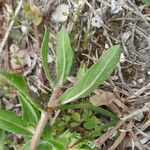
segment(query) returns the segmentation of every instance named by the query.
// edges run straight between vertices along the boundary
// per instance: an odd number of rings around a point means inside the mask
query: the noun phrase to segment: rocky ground
[[[0,70],[18,73],[24,76],[30,89],[34,95],[40,95],[44,91],[43,85],[48,87],[45,77],[41,74],[38,74],[40,63],[40,47],[44,30],[44,26],[46,25],[51,33],[51,39],[49,43],[49,60],[50,70],[54,70],[55,54],[56,35],[61,26],[65,26],[70,33],[71,43],[76,55],[76,63],[73,69],[73,77],[75,74],[77,69],[82,62],[88,67],[95,63],[101,55],[103,51],[113,45],[120,44],[122,48],[121,59],[116,69],[111,76],[99,89],[95,97],[90,97],[90,102],[98,106],[106,106],[112,111],[116,113],[118,117],[122,118],[120,122],[114,127],[108,130],[99,137],[92,141],[97,147],[101,147],[103,144],[103,149],[107,149],[111,150],[116,149],[139,149],[141,150],[150,149],[150,114],[149,110],[150,100],[150,6],[141,0],[88,0],[79,1],[75,0],[54,0],[40,0],[34,1],[30,0],[26,1],[18,0],[0,0]],[[0,81],[0,89],[1,107],[5,107],[5,109],[14,111],[20,114],[20,105],[16,99],[15,89]],[[10,145],[17,145],[22,142],[22,138],[14,136],[8,132],[8,138],[12,140]],[[30,15],[27,7],[35,3],[38,9],[34,9],[34,17]],[[119,135],[115,134],[118,130],[121,131]],[[52,71],[53,77],[56,73]],[[33,26],[33,21],[37,26]]]

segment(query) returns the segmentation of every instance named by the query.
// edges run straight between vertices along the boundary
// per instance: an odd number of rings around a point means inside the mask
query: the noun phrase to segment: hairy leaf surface
[[[56,65],[57,81],[55,81],[59,84],[63,84],[66,80],[66,77],[70,75],[70,73],[73,61],[74,54],[72,49],[70,43],[69,35],[67,31],[63,26],[60,31],[59,30],[57,39],[56,48]]]
[[[22,119],[13,112],[8,111],[6,110],[0,109],[0,127],[1,129],[9,131],[17,134],[30,135],[32,134],[30,130],[26,127],[28,127],[28,123]]]
[[[27,89],[26,83],[23,77],[19,75],[13,73],[1,72],[0,73],[0,77],[2,78],[17,89],[20,93],[24,94],[24,95],[28,101],[38,109],[38,110],[43,111],[42,105],[41,107],[38,103],[37,103],[30,97],[28,87]]]
[[[83,98],[87,96],[96,89],[99,85],[103,83],[113,71],[114,70],[116,66],[119,61],[121,50],[120,46],[118,45],[112,47],[111,48],[104,52],[100,58],[97,62],[97,63],[93,65],[79,81],[78,83],[66,91],[65,92],[60,98],[60,104],[65,104],[71,102],[80,98]]]
[[[45,74],[46,77],[49,81],[52,88],[54,86],[52,80],[51,76],[49,72],[51,71],[49,71],[48,60],[48,50],[49,36],[50,34],[47,28],[45,26],[45,31],[42,44],[41,48],[42,52],[42,62]]]
[[[38,117],[39,113],[37,109],[32,105],[31,104],[27,99],[22,93],[19,93],[18,96],[19,96],[19,100],[21,104],[22,110],[22,116],[23,120],[27,121],[28,122],[36,124],[38,121]]]

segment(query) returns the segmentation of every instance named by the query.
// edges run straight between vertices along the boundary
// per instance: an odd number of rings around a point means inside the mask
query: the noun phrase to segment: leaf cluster
[[[100,85],[104,82],[113,71],[119,61],[121,51],[120,45],[113,46],[105,51],[95,64],[88,69],[83,63],[81,65],[77,74],[77,82],[72,87],[68,89],[58,98],[59,104],[56,110],[67,110],[76,109],[89,110],[96,113],[106,116],[110,118],[110,122],[108,124],[100,125],[99,119],[94,116],[88,116],[91,118],[85,119],[85,113],[81,114],[75,111],[71,116],[63,116],[63,121],[59,123],[60,127],[64,127],[67,123],[67,122],[71,121],[71,127],[77,127],[83,120],[84,124],[83,125],[85,129],[89,131],[100,132],[107,129],[109,127],[114,125],[118,122],[118,118],[112,113],[99,107],[94,106],[88,103],[84,103],[74,104],[73,102],[81,99],[86,97],[94,91]],[[26,140],[26,144],[24,146],[24,150],[29,149],[31,138],[35,130],[35,127],[39,120],[40,113],[47,110],[40,105],[36,103],[36,100],[30,94],[24,78],[22,76],[12,73],[0,72],[0,78],[3,79],[15,87],[17,89],[20,105],[21,103],[22,114],[20,117],[13,112],[2,109],[0,109],[0,128],[7,131],[23,135]],[[62,27],[57,36],[56,49],[56,79],[52,78],[50,73],[48,61],[48,46],[50,34],[46,27],[45,30],[41,50],[42,62],[45,75],[53,91],[55,86],[60,85],[64,85],[68,83],[67,79],[70,75],[73,63],[74,57],[74,52],[71,46],[69,35],[66,29]],[[70,143],[76,142],[81,137],[69,131],[62,133],[58,136],[54,136],[53,131],[53,127],[47,123],[44,129],[41,140],[39,144],[39,149],[47,149],[66,150]],[[83,149],[84,145],[87,150],[91,148],[84,143],[78,143],[79,149]],[[33,17],[30,9],[26,6],[24,8],[26,12],[29,16]],[[33,11],[40,14],[37,8]],[[0,136],[4,137],[2,132],[0,132]],[[94,135],[93,133],[90,134]]]

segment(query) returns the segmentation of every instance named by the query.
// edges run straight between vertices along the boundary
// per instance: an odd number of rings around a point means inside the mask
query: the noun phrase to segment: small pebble
[[[137,82],[133,80],[132,82],[131,80],[132,84],[134,84],[136,87],[137,83]]]
[[[150,70],[148,70],[147,73],[147,75],[150,75]]]
[[[138,81],[140,84],[144,82],[144,78],[140,78]]]
[[[114,81],[118,80],[118,76],[114,75],[115,76],[111,76],[111,79]]]
[[[138,115],[134,116],[134,119],[137,121],[141,121],[144,117],[144,116],[143,112],[139,112]]]
[[[34,92],[34,93],[38,93],[38,89],[34,86],[32,84],[30,87],[30,90]]]
[[[108,43],[105,43],[105,49],[108,49],[109,47]]]
[[[121,53],[120,59],[120,63],[124,63],[125,61],[125,57],[123,53]]]
[[[50,54],[48,54],[48,63],[50,63],[54,61],[54,60]]]
[[[27,26],[22,26],[21,29],[23,33],[23,34],[27,34],[28,33],[28,29]]]

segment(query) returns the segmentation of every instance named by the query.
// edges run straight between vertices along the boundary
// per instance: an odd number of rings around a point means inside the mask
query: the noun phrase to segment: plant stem
[[[40,138],[46,124],[51,112],[42,112],[41,115],[41,117],[38,123],[34,134],[32,138],[32,141],[30,146],[30,150],[36,150],[39,142],[40,140]]]
[[[48,106],[48,111],[45,112],[41,112],[41,117],[38,123],[33,136],[31,141],[30,150],[37,150],[38,144],[40,140],[40,138],[44,129],[45,126],[48,120],[51,113],[55,108],[56,110],[57,105],[57,101],[56,101],[62,92],[61,93],[62,86],[58,85],[54,88],[54,89],[49,101]]]

